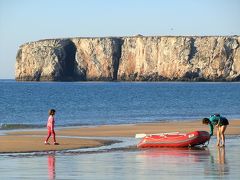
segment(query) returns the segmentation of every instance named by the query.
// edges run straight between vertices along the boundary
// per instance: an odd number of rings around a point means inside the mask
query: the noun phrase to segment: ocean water
[[[226,148],[219,148],[215,147],[215,143],[211,143],[207,148],[195,148],[191,149],[187,148],[164,148],[142,149],[135,149],[126,151],[118,150],[93,152],[83,152],[75,150],[75,152],[67,151],[40,153],[30,154],[32,153],[18,154],[0,154],[0,173],[2,179],[88,179],[103,180],[112,179],[120,180],[125,179],[137,179],[141,180],[150,179],[232,179],[230,180],[239,179],[240,175],[239,168],[240,164],[239,147],[240,149],[239,136],[228,136],[226,140]],[[212,141],[216,141],[215,136]]]
[[[220,83],[204,82],[199,83],[183,82],[17,82],[13,80],[0,80],[0,129],[10,129],[31,127],[40,127],[45,126],[48,115],[48,109],[52,108],[56,109],[56,126],[91,125],[116,124],[122,124],[148,122],[153,122],[179,120],[187,120],[200,119],[208,116],[214,113],[220,113],[230,119],[240,118],[240,83],[234,83],[224,82]]]
[[[240,83],[209,83],[163,82],[151,83],[141,82],[137,83],[125,82],[18,82],[11,80],[0,80],[0,119],[1,129],[29,128],[45,126],[48,115],[47,110],[54,107],[57,111],[56,120],[56,126],[85,125],[118,124],[149,122],[187,120],[198,119],[208,116],[213,113],[220,113],[230,119],[240,118]],[[208,147],[204,148],[170,148],[140,149],[134,148],[140,139],[117,137],[122,142],[111,145],[93,148],[58,151],[27,153],[18,153],[0,154],[0,169],[1,179],[117,179],[177,179],[181,178],[188,179],[239,179],[240,175],[239,136],[226,136],[226,148],[215,148],[216,137],[213,137]]]

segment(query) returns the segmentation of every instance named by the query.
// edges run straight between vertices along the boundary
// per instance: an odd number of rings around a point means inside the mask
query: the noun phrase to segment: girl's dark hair
[[[49,111],[49,115],[54,115],[56,111],[54,110],[56,109],[50,109]]]
[[[210,122],[209,118],[203,118],[202,121],[203,124],[208,124]]]

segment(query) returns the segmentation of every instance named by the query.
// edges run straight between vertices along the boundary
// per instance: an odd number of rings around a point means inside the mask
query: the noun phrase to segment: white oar
[[[135,138],[142,138],[148,136],[147,134],[137,134],[136,133]]]
[[[147,136],[156,135],[162,136],[167,135],[171,134],[169,135],[179,134],[179,132],[168,132],[170,133],[166,133],[152,134],[145,134],[143,133],[141,134],[137,134],[136,133],[135,138],[143,138]]]

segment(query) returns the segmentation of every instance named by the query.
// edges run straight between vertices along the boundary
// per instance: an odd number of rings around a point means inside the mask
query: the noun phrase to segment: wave
[[[29,124],[6,124],[2,123],[4,124],[0,124],[0,130],[4,130],[19,129],[25,129],[38,128],[42,128],[46,126],[44,125]]]
[[[0,130],[6,130],[23,129],[30,129],[41,128],[45,128],[46,126],[47,125],[33,124],[19,124],[15,123],[17,124],[11,123],[1,123],[0,126]],[[95,124],[81,123],[67,123],[69,124],[60,125],[56,125],[55,128],[58,127],[62,128],[63,127],[73,127],[86,126],[90,126]]]

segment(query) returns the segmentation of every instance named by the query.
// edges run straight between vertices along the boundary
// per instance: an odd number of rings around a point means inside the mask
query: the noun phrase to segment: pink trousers
[[[47,143],[51,135],[53,135],[53,139],[55,143],[56,141],[55,133],[54,128],[52,131],[50,127],[48,127],[48,135],[46,139],[46,141]]]

